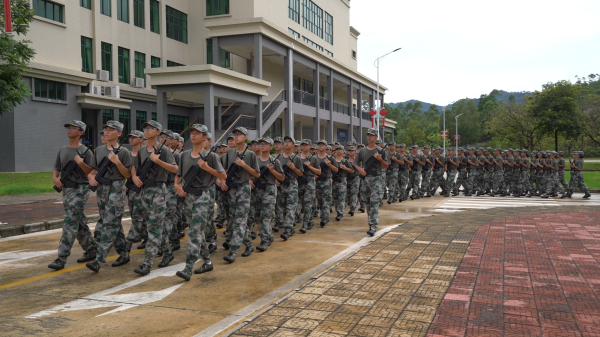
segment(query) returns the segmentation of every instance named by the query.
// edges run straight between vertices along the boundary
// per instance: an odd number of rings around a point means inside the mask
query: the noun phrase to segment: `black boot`
[[[272,229],[274,232],[278,232],[280,228],[280,225],[279,224],[275,224]]]
[[[349,214],[351,216],[353,216],[355,212],[353,210],[349,211],[348,215]]]
[[[95,262],[90,262],[86,263],[86,267],[96,273],[100,270],[101,266],[99,262],[97,261],[93,261]]]
[[[230,248],[230,244],[229,240],[227,240],[223,243],[222,247],[223,246],[225,250],[229,250]]]
[[[367,234],[370,236],[374,236],[374,235],[376,231],[376,227],[375,225],[371,225],[369,231],[368,229]]]
[[[118,267],[123,265],[129,262],[130,262],[130,258],[128,254],[126,257],[120,256],[117,259],[112,265],[112,267]]]
[[[138,249],[145,249],[147,241],[147,239],[144,239],[141,244],[136,248]]]
[[[200,274],[212,271],[214,269],[213,265],[211,261],[205,261],[203,265],[198,269],[197,269],[193,272],[196,274]]]
[[[320,226],[323,227],[327,224],[327,221],[326,223],[323,219],[320,223]]]
[[[58,257],[55,261],[48,265],[48,268],[56,270],[59,270],[63,269],[66,263],[67,262],[59,258]]]
[[[242,257],[247,257],[251,255],[254,251],[255,250],[253,246],[247,246],[243,254],[242,253]]]
[[[169,255],[165,254],[162,260],[159,264],[158,267],[160,268],[167,267],[172,260],[173,262],[174,257],[173,255]]]
[[[136,273],[143,276],[147,275],[150,273],[151,267],[145,264],[143,264],[134,270],[135,274]]]
[[[582,197],[585,199],[586,199],[591,197],[591,194],[589,193],[584,193],[586,194]]]
[[[177,271],[175,275],[187,281],[190,281],[191,277],[191,273],[186,270],[182,270],[184,271]]]
[[[209,254],[213,252],[217,249],[217,246],[215,242],[211,242],[210,244],[209,242],[208,248]]]
[[[96,257],[96,252],[94,251],[90,251],[88,252],[84,252],[83,256],[81,258],[77,259],[77,262],[80,263],[92,261],[94,261]]]
[[[343,213],[337,212],[337,215],[335,219],[336,221],[340,221],[343,216]]]
[[[262,252],[266,251],[269,244],[268,242],[263,241],[262,240],[260,244],[256,249],[261,252]]]
[[[235,262],[235,260],[236,252],[231,251],[228,255],[224,256],[223,259],[229,263],[231,263]]]

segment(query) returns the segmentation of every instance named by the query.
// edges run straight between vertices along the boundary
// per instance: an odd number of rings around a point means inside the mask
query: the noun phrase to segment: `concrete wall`
[[[0,117],[0,172],[15,172],[15,152],[14,117],[14,112],[8,112],[1,116]]]

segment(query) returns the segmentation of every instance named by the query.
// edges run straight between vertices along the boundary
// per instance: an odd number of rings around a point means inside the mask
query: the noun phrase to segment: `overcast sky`
[[[380,82],[389,89],[385,102],[397,102],[414,99],[443,106],[464,97],[475,98],[494,89],[510,91],[528,91],[541,90],[541,85],[550,81],[554,82],[562,79],[575,80],[575,75],[586,76],[591,73],[600,73],[600,0],[581,1],[577,0],[545,1],[522,0],[518,1],[508,1],[418,0],[414,1],[396,0],[351,0],[351,25],[361,32],[358,45],[358,71],[376,80],[376,69],[373,64],[376,58],[398,47],[403,47],[400,51],[389,55],[382,61],[380,69]]]

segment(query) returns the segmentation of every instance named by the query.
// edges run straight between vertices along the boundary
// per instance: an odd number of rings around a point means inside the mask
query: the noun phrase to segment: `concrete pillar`
[[[315,96],[315,116],[316,116],[313,120],[313,139],[318,140],[320,137],[319,131],[320,118],[319,114],[320,106],[320,89],[319,91],[320,85],[320,63],[316,63],[316,68],[313,72],[313,93]]]
[[[163,91],[159,88],[157,91],[157,120],[163,127],[163,129],[166,129],[168,125],[168,113],[167,96],[166,98],[167,93]],[[149,119],[151,119],[151,112],[148,118]]]
[[[252,76],[252,61],[249,59],[246,60],[247,66],[247,70],[246,75],[251,76]]]
[[[263,135],[266,130],[263,129],[263,110],[262,108],[263,104],[262,99],[263,99],[262,95],[257,95],[258,99],[258,103],[255,107],[255,114],[257,117],[257,128],[258,136],[259,138],[263,136]]]
[[[284,135],[288,135],[293,137],[294,133],[293,124],[294,126],[293,106],[294,102],[293,101],[293,50],[290,48],[287,49],[287,54],[284,58],[284,87],[286,91],[287,100],[288,106],[285,112],[285,130]]]
[[[213,65],[221,66],[220,54],[221,56],[220,50],[218,37],[213,37],[212,40],[212,49],[213,61]]]
[[[211,134],[216,137],[215,127],[214,122],[214,86],[211,84],[206,86],[204,90],[204,122],[208,129]]]
[[[330,73],[330,74],[327,79],[328,92],[328,96],[330,101],[329,108],[329,119],[327,122],[326,135],[326,139],[329,143],[333,141],[333,105],[334,101],[333,88],[333,76],[334,72],[331,68]]]
[[[349,113],[350,121],[347,134],[348,140],[348,141],[352,141],[354,124],[353,119],[354,114],[353,111],[353,81],[354,80],[350,79],[350,83],[348,87],[347,94],[347,98],[349,110]]]
[[[216,129],[218,130],[222,130],[222,112],[223,108],[221,104],[220,99],[217,101],[218,109],[218,115],[216,116],[217,121],[217,125]]]
[[[263,67],[262,69],[263,64],[262,43],[262,34],[254,34],[254,54],[253,52],[254,60],[254,77],[260,79],[262,79],[263,71]]]

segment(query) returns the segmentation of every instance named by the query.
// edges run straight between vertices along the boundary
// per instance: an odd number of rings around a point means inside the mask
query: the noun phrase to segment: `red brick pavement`
[[[473,238],[454,279],[439,308],[427,335],[432,336],[600,336],[600,212],[569,212],[524,215],[495,220],[479,228]]]

